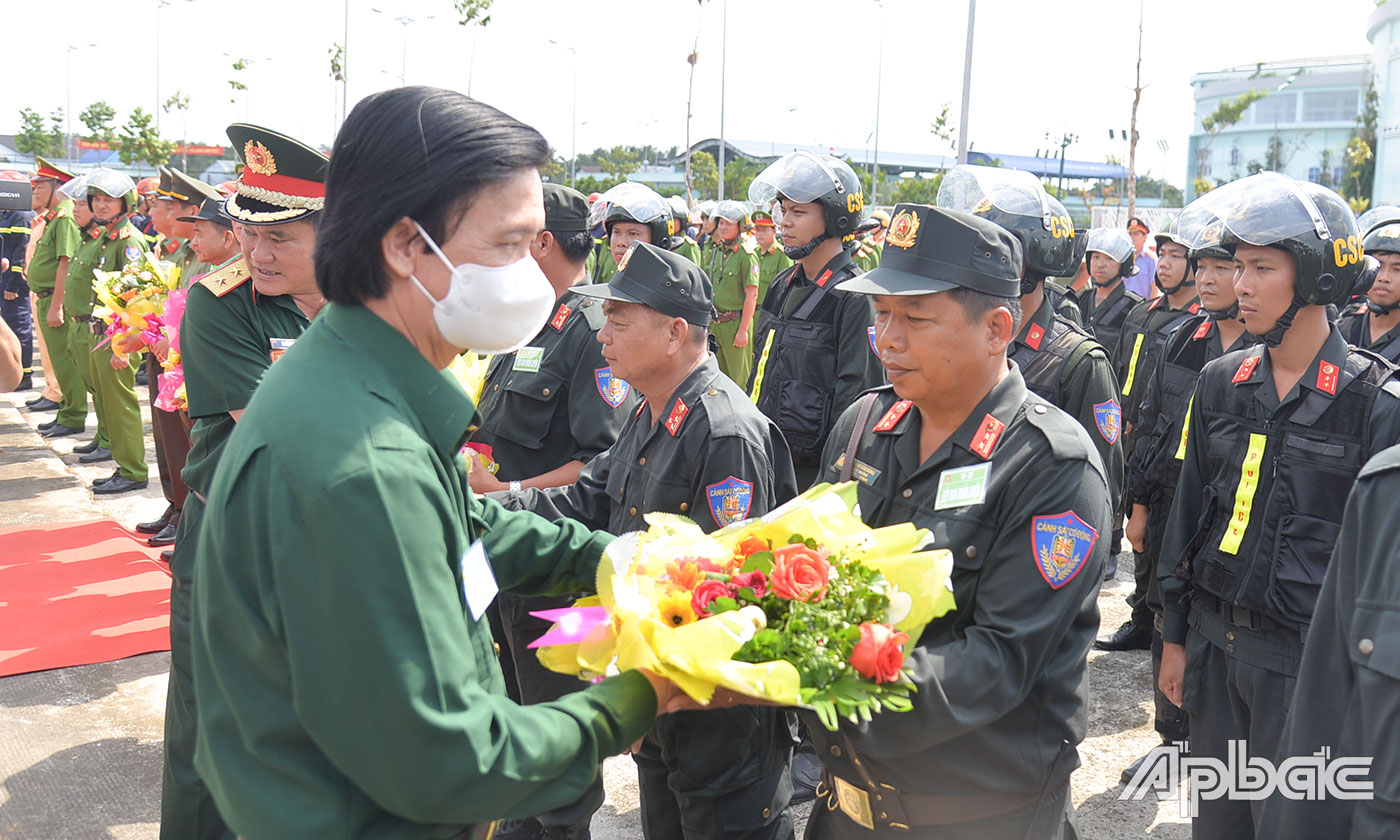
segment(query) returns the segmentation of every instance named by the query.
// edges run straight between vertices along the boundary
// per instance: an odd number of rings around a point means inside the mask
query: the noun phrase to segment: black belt
[[[1265,614],[1235,605],[1202,590],[1196,595],[1203,608],[1227,624],[1262,632],[1271,632],[1281,629],[1282,625]]]
[[[55,292],[52,288],[47,290],[32,290],[36,297],[42,299],[52,296]]]
[[[739,310],[718,310],[713,322],[718,323],[727,323],[740,319],[742,312]]]

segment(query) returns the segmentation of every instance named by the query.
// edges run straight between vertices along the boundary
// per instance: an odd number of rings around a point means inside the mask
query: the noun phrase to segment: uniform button
[[[638,460],[639,465],[645,465],[646,463],[646,459],[644,456],[639,458],[639,462]]]
[[[1227,640],[1232,641],[1236,640],[1235,634],[1231,631],[1227,631],[1226,636]]]
[[[764,808],[762,814],[763,818],[766,819],[770,817],[771,812],[769,808]]]
[[[638,515],[637,514],[637,509],[634,505],[634,507],[631,507],[629,511],[629,515],[634,516]]]
[[[708,391],[708,395],[713,396],[717,395],[719,393],[717,389],[712,389]]]
[[[1368,638],[1362,638],[1358,644],[1358,648],[1361,653],[1365,655],[1370,655],[1374,650],[1375,646],[1373,640]]]
[[[912,495],[912,489],[908,488],[903,490],[902,495],[905,498],[910,498]]]
[[[541,393],[545,396],[549,396],[551,392],[552,391],[548,388],[544,388]]]
[[[1227,653],[1233,654],[1235,651],[1235,646],[1232,644],[1227,644],[1226,649]]]
[[[972,559],[976,558],[978,552],[976,546],[970,545],[965,548],[965,554],[967,558]]]
[[[830,749],[831,754],[835,757],[839,758],[842,754],[842,750],[839,746],[833,745]]]
[[[498,391],[500,390],[500,386],[501,385],[497,384],[493,386],[494,391]]]
[[[1042,414],[1046,413],[1046,406],[1041,404],[1034,405],[1033,411],[1038,414]]]
[[[687,512],[689,508],[689,503],[683,502],[680,506],[681,513]]]
[[[498,643],[493,642],[493,649],[495,654],[499,656],[501,651],[500,646]]]

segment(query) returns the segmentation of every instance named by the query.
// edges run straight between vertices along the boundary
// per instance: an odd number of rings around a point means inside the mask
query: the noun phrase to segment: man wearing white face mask
[[[196,763],[229,825],[241,838],[486,838],[496,820],[554,811],[579,799],[592,785],[603,757],[621,752],[650,728],[658,712],[687,707],[672,683],[641,672],[622,674],[553,701],[521,708],[508,699],[484,614],[499,589],[532,596],[587,587],[610,537],[574,523],[551,523],[472,496],[460,450],[476,408],[445,368],[464,349],[504,353],[524,345],[554,313],[554,291],[528,252],[544,223],[538,168],[548,147],[537,131],[461,93],[407,86],[361,100],[340,130],[329,164],[315,262],[317,286],[332,304],[268,373],[223,451],[198,542],[194,639],[199,738]]]

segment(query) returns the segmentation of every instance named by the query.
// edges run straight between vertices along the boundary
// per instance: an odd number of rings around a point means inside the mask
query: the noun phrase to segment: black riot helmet
[[[804,245],[795,247],[783,246],[790,259],[799,260],[807,256],[828,238],[836,238],[846,243],[853,241],[856,229],[865,218],[865,201],[860,180],[847,163],[835,157],[820,155],[804,150],[796,150],[773,162],[754,179],[749,188],[748,198],[753,207],[771,209],[775,218],[781,219],[780,201],[784,198],[797,203],[820,203],[824,209],[825,232]]]
[[[1047,277],[1069,276],[1075,268],[1079,236],[1064,205],[1048,193],[1036,178],[1028,172],[960,163],[944,175],[937,198],[938,207],[971,213],[994,223],[1016,236],[1021,243],[1023,256],[1022,293],[1029,294]]]
[[[1084,259],[1087,271],[1091,253],[1101,253],[1107,256],[1118,265],[1117,277],[1121,279],[1137,275],[1139,271],[1136,261],[1137,248],[1126,230],[1117,228],[1094,228],[1087,232]]]
[[[644,185],[634,182],[623,182],[604,192],[590,209],[588,221],[590,229],[600,223],[610,237],[613,223],[620,221],[642,224],[650,227],[653,245],[668,250],[675,250],[684,240],[681,232],[684,228],[683,222],[678,222],[668,200]]]

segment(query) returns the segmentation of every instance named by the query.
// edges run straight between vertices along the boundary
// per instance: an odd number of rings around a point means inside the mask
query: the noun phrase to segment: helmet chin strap
[[[1304,300],[1295,295],[1286,311],[1280,317],[1272,328],[1259,337],[1267,347],[1273,348],[1279,346],[1286,332],[1292,325],[1295,317],[1300,308],[1307,304]]]
[[[1384,316],[1389,314],[1397,309],[1400,309],[1400,299],[1389,305],[1382,305],[1376,303],[1367,298],[1367,311],[1375,314],[1379,316]]]
[[[1237,319],[1239,315],[1239,304],[1237,299],[1228,309],[1220,310],[1202,309],[1211,321],[1219,321]]]
[[[1121,280],[1121,276],[1116,276],[1105,282],[1101,282],[1097,279],[1090,276],[1091,281],[1097,288],[1105,288]]]
[[[1027,269],[1020,281],[1020,294],[1023,296],[1034,293],[1037,287],[1046,279],[1046,275],[1041,274]]]
[[[1164,295],[1169,296],[1173,295],[1182,289],[1188,287],[1193,287],[1196,285],[1195,281],[1188,282],[1184,279],[1174,287],[1169,288],[1163,284],[1159,278],[1154,278],[1154,283],[1157,287]]]
[[[805,245],[801,246],[784,246],[783,250],[786,256],[794,261],[798,261],[804,259],[812,253],[825,241],[831,238],[831,235],[825,232],[815,237]]]

